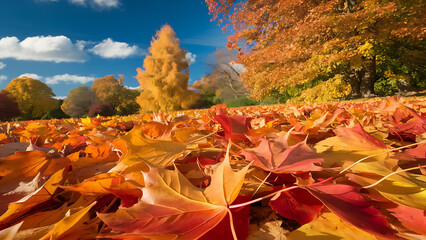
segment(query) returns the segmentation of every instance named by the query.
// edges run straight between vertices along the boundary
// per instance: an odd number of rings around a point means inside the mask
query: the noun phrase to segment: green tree
[[[180,42],[172,28],[168,25],[164,25],[157,33],[155,38],[151,41],[151,46],[149,50],[151,55],[146,56],[143,65],[144,70],[137,68],[137,78],[143,91],[137,99],[137,101],[141,107],[141,112],[160,111],[170,111],[174,110],[187,109],[196,104],[200,98],[198,93],[188,90],[189,70],[188,71],[189,61],[185,58],[186,50],[180,49]]]
[[[64,112],[61,107],[64,101],[65,100],[59,100],[59,104],[58,107],[50,111],[43,115],[41,119],[50,119],[54,118],[55,119],[59,119],[70,118],[70,116],[64,113]]]
[[[137,97],[141,94],[139,90],[124,88],[126,87],[122,87],[120,90],[119,99],[119,105],[115,107],[115,110],[116,114],[121,115],[129,115],[134,114],[138,112],[140,108],[139,104],[136,101]]]
[[[93,83],[91,89],[95,96],[96,97],[95,102],[98,103],[106,103],[114,109],[114,113],[120,115],[128,115],[136,113],[139,109],[139,106],[136,102],[136,97],[139,96],[140,92],[136,90],[127,89],[123,84],[124,76],[121,74],[117,80],[113,75],[108,75],[104,77],[96,79]]]
[[[87,116],[90,106],[94,105],[94,100],[95,98],[93,94],[87,86],[80,86],[76,88],[69,91],[69,94],[61,106],[62,110],[68,115],[72,117],[80,117]]]
[[[15,99],[18,104],[21,115],[24,119],[34,119],[41,118],[44,114],[58,106],[59,101],[53,98],[55,95],[50,87],[41,81],[26,77],[20,78],[15,78],[6,86],[5,90],[9,92]]]

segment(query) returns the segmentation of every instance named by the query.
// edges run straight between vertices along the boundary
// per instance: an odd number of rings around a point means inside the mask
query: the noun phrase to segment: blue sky
[[[131,87],[135,87],[139,85],[135,78],[136,68],[141,67],[153,36],[166,23],[172,26],[181,42],[181,47],[187,49],[193,62],[190,66],[190,82],[200,79],[210,71],[209,64],[213,61],[211,56],[217,49],[224,48],[226,44],[226,36],[215,22],[211,22],[207,7],[203,0],[15,0],[0,2],[0,89],[4,89],[11,80],[24,74],[42,81],[52,88],[56,96],[66,96],[69,90],[81,85],[91,86],[93,80],[113,73],[118,79],[118,74],[125,74],[124,84]]]

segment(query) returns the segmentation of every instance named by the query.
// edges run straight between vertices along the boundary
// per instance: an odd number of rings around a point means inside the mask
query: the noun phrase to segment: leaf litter
[[[1,196],[0,237],[6,239],[254,239],[418,239],[424,235],[426,202],[425,147],[426,99],[421,97],[405,99],[394,97],[385,99],[308,105],[277,105],[234,108],[218,105],[208,109],[117,117],[106,117],[0,123],[0,192]]]

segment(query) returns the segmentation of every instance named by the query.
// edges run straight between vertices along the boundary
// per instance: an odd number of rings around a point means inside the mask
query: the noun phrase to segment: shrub
[[[90,107],[89,112],[89,116],[94,117],[98,115],[103,116],[111,116],[114,114],[114,110],[110,105],[103,103],[99,103],[101,104],[95,104]]]
[[[16,117],[20,115],[20,110],[19,112],[18,104],[15,100],[13,96],[7,91],[6,90],[2,90],[1,92],[0,90],[0,120],[10,120],[11,118]]]
[[[237,107],[248,106],[257,105],[258,103],[259,102],[246,98],[248,97],[242,97],[240,98],[228,101],[227,101],[224,103],[228,106],[226,107]]]
[[[289,100],[288,102],[294,103],[298,102],[302,102],[306,103],[334,101],[345,99],[351,92],[351,86],[342,79],[345,78],[341,75],[335,75],[334,77],[326,81],[320,83],[314,87],[302,91],[300,96]]]

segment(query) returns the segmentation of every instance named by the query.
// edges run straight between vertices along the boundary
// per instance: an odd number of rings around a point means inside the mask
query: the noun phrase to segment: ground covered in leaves
[[[0,123],[0,238],[6,239],[287,239],[419,239],[426,234],[425,212],[426,208],[426,97],[376,99],[360,102],[349,102],[306,105],[278,105],[228,109],[223,104],[210,109],[126,117],[72,119]]]

